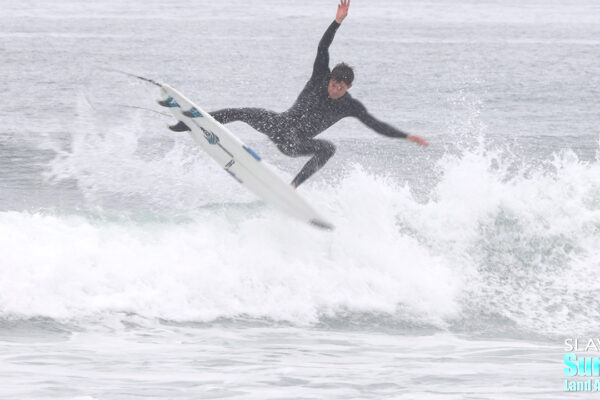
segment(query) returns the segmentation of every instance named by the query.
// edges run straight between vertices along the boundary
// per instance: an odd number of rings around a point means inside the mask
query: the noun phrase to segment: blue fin
[[[171,108],[176,107],[180,107],[178,103],[171,97],[168,97],[168,98],[164,100],[158,101],[158,104],[164,107],[168,107]]]
[[[203,117],[202,115],[196,108],[192,107],[190,110],[186,111],[183,112],[183,115],[190,118],[194,118]]]

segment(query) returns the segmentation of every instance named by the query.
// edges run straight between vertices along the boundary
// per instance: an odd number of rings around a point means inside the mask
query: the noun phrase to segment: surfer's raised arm
[[[334,21],[330,25],[319,42],[317,54],[313,68],[313,77],[320,76],[329,72],[329,48],[334,38],[336,32],[343,20],[346,18],[350,4],[350,0],[341,0],[337,10],[336,17]]]
[[[335,21],[339,24],[341,24],[343,20],[347,17],[350,4],[350,0],[341,0],[337,10],[336,17]]]

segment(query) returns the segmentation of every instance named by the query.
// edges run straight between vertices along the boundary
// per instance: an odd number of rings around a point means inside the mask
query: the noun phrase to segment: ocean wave
[[[124,313],[173,321],[265,320],[315,326],[379,326],[383,329],[446,329],[459,331],[466,326],[486,332],[530,332],[546,336],[578,332],[592,332],[600,315],[596,294],[599,284],[590,278],[600,263],[600,163],[580,161],[572,151],[557,152],[552,160],[533,166],[523,162],[515,172],[514,160],[502,152],[476,149],[447,154],[437,161],[438,179],[425,200],[416,199],[408,184],[354,167],[333,186],[313,185],[306,189],[316,204],[332,217],[338,229],[331,233],[320,232],[291,220],[268,207],[242,201],[216,208],[208,206],[185,211],[183,217],[162,216],[138,217],[127,216],[107,217],[111,213],[0,212],[0,251],[2,255],[0,282],[0,317],[77,319],[105,313]]]

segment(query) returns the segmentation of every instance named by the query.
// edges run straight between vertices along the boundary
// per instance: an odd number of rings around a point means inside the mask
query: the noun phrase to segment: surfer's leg
[[[276,126],[275,121],[279,113],[260,108],[230,108],[209,113],[220,123],[225,124],[236,121],[240,121],[246,123],[259,132],[269,135],[274,131]]]
[[[309,139],[311,140],[296,141],[278,145],[278,148],[285,154],[294,157],[301,156],[314,155],[304,166],[291,183],[293,187],[297,187],[321,168],[325,165],[328,160],[332,157],[336,149],[334,145],[329,141],[317,139]]]

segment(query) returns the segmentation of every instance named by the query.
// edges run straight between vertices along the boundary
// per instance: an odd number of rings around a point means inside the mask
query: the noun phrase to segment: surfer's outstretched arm
[[[358,101],[355,100],[355,107],[353,116],[359,119],[360,121],[373,130],[378,133],[385,136],[397,138],[406,138],[406,139],[423,146],[428,146],[428,142],[424,139],[418,136],[408,134],[388,124],[377,119],[369,113],[364,105]]]
[[[335,20],[330,25],[319,42],[317,54],[314,64],[312,78],[320,76],[329,72],[329,48],[334,38],[336,32],[340,25],[347,15],[350,4],[350,0],[341,0],[337,11]]]

